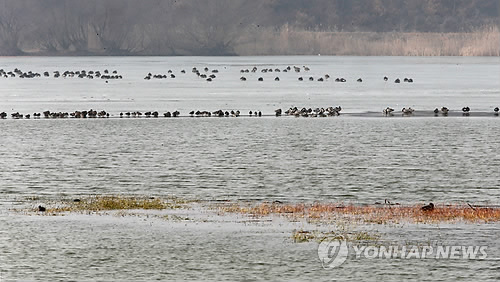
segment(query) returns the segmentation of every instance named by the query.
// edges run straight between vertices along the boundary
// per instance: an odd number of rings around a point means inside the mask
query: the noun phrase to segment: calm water
[[[321,119],[285,118],[172,119],[46,120],[2,120],[1,172],[2,193],[16,195],[111,193],[169,194],[200,199],[264,199],[350,201],[369,203],[387,198],[404,202],[429,201],[465,201],[499,203],[500,159],[495,156],[500,148],[499,119],[492,116],[477,118],[413,118],[401,119],[342,117]],[[0,79],[0,110],[8,112],[72,111],[89,109],[106,110],[116,117],[122,111],[179,111],[184,115],[193,110],[260,110],[271,115],[276,108],[342,106],[344,112],[359,113],[369,111],[379,112],[388,105],[397,109],[410,106],[418,110],[429,110],[443,106],[458,110],[467,105],[474,111],[492,112],[493,107],[500,106],[499,58],[381,58],[335,57],[177,58],[1,58],[0,67],[7,71],[17,67],[24,71],[117,70],[124,80],[112,80],[68,78]],[[250,73],[246,82],[239,81],[240,69],[250,69],[254,66],[284,69],[288,65],[309,66],[312,71],[299,73]],[[201,70],[206,66],[220,70],[214,82],[208,83],[191,72],[193,66]],[[142,78],[148,73],[165,74],[171,69],[178,78],[146,81]],[[325,82],[297,81],[298,76],[317,78],[328,73],[333,78]],[[415,83],[390,83],[396,78],[412,77]],[[346,77],[348,83],[334,83],[335,77]],[[364,78],[363,84],[354,81],[359,77]],[[264,82],[257,82],[257,77],[265,77]],[[278,83],[272,79],[276,76],[282,77]],[[381,78],[390,76],[389,83]]]
[[[22,206],[25,195],[51,199],[96,194],[176,195],[185,198],[209,200],[247,200],[322,201],[372,203],[386,199],[400,203],[447,202],[470,202],[478,204],[500,204],[500,137],[500,118],[492,117],[470,117],[440,117],[396,118],[344,116],[328,118],[248,117],[228,118],[128,119],[0,120],[1,143],[0,152],[0,226],[7,239],[0,241],[0,278],[44,280],[193,279],[206,277],[212,279],[338,279],[337,275],[355,280],[376,277],[397,281],[409,278],[423,278],[430,273],[440,280],[458,276],[466,280],[473,278],[498,279],[498,261],[475,262],[429,261],[354,261],[339,272],[323,270],[316,257],[316,244],[291,244],[290,230],[260,226],[251,228],[235,224],[209,225],[145,222],[137,219],[51,218],[14,215],[9,209],[13,203]],[[115,70],[125,78],[111,81],[71,78],[0,79],[0,111],[28,113],[45,111],[106,110],[114,117],[125,111],[179,111],[184,115],[193,110],[260,110],[265,114],[272,114],[276,108],[341,106],[346,113],[379,112],[388,105],[397,109],[409,106],[418,110],[429,110],[443,106],[458,110],[467,105],[474,111],[489,112],[500,103],[499,58],[382,58],[342,57],[162,58],[158,57],[124,58],[50,58],[0,58],[0,68],[9,71],[17,67],[24,71]],[[445,229],[439,226],[430,228],[421,240],[447,237],[492,246],[498,241],[499,224],[480,226],[462,225]],[[310,66],[309,73],[244,73],[248,80],[240,82],[240,69],[269,67],[284,69],[287,65]],[[192,67],[202,68],[219,69],[216,80],[210,83],[196,77],[191,71]],[[177,78],[145,81],[146,73],[166,74],[170,68]],[[324,82],[297,81],[298,76],[318,78],[326,74],[333,78]],[[410,238],[423,227],[413,226],[400,237]],[[414,84],[390,82],[397,78],[414,78]],[[348,83],[334,83],[335,77],[346,77]],[[475,229],[483,233],[481,237],[471,235]],[[363,84],[354,81],[363,77]]]
[[[303,201],[350,201],[362,203],[372,203],[386,199],[402,202],[451,202],[500,203],[499,181],[500,176],[498,152],[500,148],[500,121],[495,118],[417,118],[399,119],[338,117],[321,119],[271,118],[188,118],[174,119],[44,120],[1,120],[3,145],[0,149],[2,189],[3,195],[112,194],[128,193],[178,196],[196,199],[243,199]]]

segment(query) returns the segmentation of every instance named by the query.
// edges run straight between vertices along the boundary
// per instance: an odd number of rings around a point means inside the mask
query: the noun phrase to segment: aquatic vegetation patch
[[[496,222],[500,221],[500,208],[496,207],[483,207],[470,205],[454,204],[438,204],[431,210],[422,210],[423,204],[407,205],[368,205],[364,206],[349,204],[349,205],[330,203],[298,204],[264,203],[255,205],[232,203],[224,205],[217,205],[216,210],[223,213],[225,212],[245,214],[251,216],[259,216],[278,215],[288,217],[292,219],[302,218],[309,220],[316,220],[320,221],[337,220],[341,219],[366,223],[384,224],[389,223],[411,222],[416,223],[431,223],[461,221],[466,222]]]
[[[326,232],[318,231],[294,230],[292,234],[292,238],[295,243],[311,242],[312,241],[318,242],[322,241],[326,239],[332,240],[336,240],[357,241],[376,241],[380,239],[380,234],[374,233],[370,233],[363,231],[352,232],[340,231],[335,232],[335,231]]]
[[[168,198],[164,199],[156,197],[142,197],[128,196],[106,195],[96,195],[94,196],[90,196],[79,199],[50,203],[46,208],[46,213],[50,214],[52,213],[75,212],[93,212],[117,210],[159,210],[184,208],[189,201],[175,198]]]

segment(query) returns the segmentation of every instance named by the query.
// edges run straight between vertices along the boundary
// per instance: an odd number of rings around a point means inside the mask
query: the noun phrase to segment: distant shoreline
[[[428,56],[435,57],[450,56],[473,57],[500,57],[500,31],[495,25],[475,32],[460,33],[388,32],[346,32],[312,31],[283,28],[279,30],[267,29],[261,30],[257,33],[242,33],[229,45],[221,47],[214,46],[210,48],[194,47],[188,50],[180,46],[166,50],[158,51],[151,50],[149,46],[142,46],[131,50],[124,47],[117,47],[111,50],[103,47],[101,43],[87,49],[77,50],[73,47],[66,49],[47,51],[40,47],[31,46],[21,47],[16,51],[0,50],[0,56],[315,56],[319,55],[326,56],[408,56],[417,57]]]

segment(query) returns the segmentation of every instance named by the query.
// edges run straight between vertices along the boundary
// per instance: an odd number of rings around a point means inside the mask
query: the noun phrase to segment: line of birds
[[[117,70],[110,71],[106,69],[103,72],[90,70],[83,70],[71,71],[67,70],[62,73],[59,71],[53,71],[53,77],[57,78],[61,77],[66,78],[70,78],[75,77],[92,79],[96,78],[107,79],[123,79],[123,76],[118,74]],[[24,72],[17,68],[13,71],[5,71],[4,69],[0,69],[0,78],[18,77],[23,78],[37,78],[43,75],[39,73],[30,71]],[[197,68],[193,66],[192,70],[198,77],[210,82],[217,78],[216,73],[220,73],[218,69],[209,69],[208,67],[204,67],[201,71]],[[270,73],[291,72],[292,70],[299,74],[303,69],[306,73],[310,71],[310,67],[306,66],[299,67],[297,66],[288,66],[284,69],[267,67],[261,69],[260,72],[265,73]],[[174,79],[177,77],[170,68],[166,74],[156,74],[148,73],[144,78],[145,80],[158,79],[164,79],[169,78]],[[331,76],[328,74],[324,74],[326,75],[316,78],[312,76],[304,78],[305,77],[298,77],[298,81],[317,81],[322,82],[328,80]],[[256,66],[251,69],[241,69],[239,73],[255,73],[259,70]],[[348,81],[342,77],[337,77],[334,81],[344,83]],[[413,83],[413,78],[404,78],[403,82]],[[47,71],[43,72],[44,77],[49,77],[52,75]],[[247,77],[243,76],[239,78],[242,81],[247,81]],[[264,77],[258,77],[257,81],[261,82],[264,81]],[[276,76],[273,81],[281,81],[280,77]],[[394,82],[397,83],[401,83],[401,81],[398,77]],[[179,72],[186,75],[186,70],[183,69]],[[356,82],[363,82],[363,78],[358,78]],[[385,76],[383,81],[388,81],[389,77]]]
[[[124,112],[126,113],[121,112],[120,114],[120,118],[126,117],[129,118],[131,117],[134,118],[143,116],[143,113],[142,112],[136,111],[134,112]],[[148,118],[152,117],[157,118],[159,117],[159,112],[157,111],[146,111],[148,112],[144,112],[144,115],[147,119]],[[178,111],[174,111],[172,112],[168,111],[162,114],[165,117],[178,117],[180,116],[180,112]]]
[[[449,114],[449,109],[446,107],[441,107],[440,109],[436,107],[433,111],[435,115],[441,114],[445,116]],[[409,108],[403,107],[401,111],[404,115],[410,115],[412,114],[416,111],[410,107]],[[382,110],[382,112],[387,116],[393,115],[394,109],[395,108],[388,107]],[[470,107],[466,106],[462,108],[462,111],[464,115],[468,115],[470,112]],[[494,114],[497,116],[499,115],[499,111],[500,111],[499,107],[495,107],[493,110]]]
[[[307,81],[305,80],[323,82],[330,78],[330,74],[324,74],[326,75],[316,78],[313,76],[305,77],[307,78],[301,76],[296,79],[299,81]],[[278,68],[272,69],[274,68],[262,68],[261,71],[263,73],[269,73],[276,72],[274,73],[283,72],[288,72],[292,70],[292,67],[289,66],[281,70]],[[306,66],[298,67],[293,65],[293,69],[296,73],[300,73],[302,69],[307,72],[310,71],[310,68]],[[245,73],[256,73],[258,70],[258,68],[254,66],[252,70],[246,69],[240,69],[240,73],[244,74]],[[341,77],[337,77],[334,82],[339,82],[344,83],[348,81],[345,78]],[[414,82],[413,78],[404,78],[402,82],[412,83]],[[241,75],[240,80],[243,81],[248,81],[247,77]],[[264,81],[264,77],[258,77],[256,81],[262,82]],[[401,83],[401,79],[397,77],[393,83]],[[281,81],[280,77],[276,76],[273,81]],[[358,78],[355,82],[363,82],[363,78]],[[383,77],[384,81],[388,81],[390,79],[386,76]]]
[[[45,118],[109,118],[110,114],[104,110],[100,111],[91,110],[86,111],[62,112],[55,112],[45,111],[42,113],[34,113],[33,118],[41,118],[42,116]],[[240,117],[240,110],[235,110],[227,111],[219,110],[211,112],[209,111],[192,111],[188,114],[192,117],[209,117],[213,116],[220,117]],[[137,111],[131,112],[119,112],[119,118],[137,118],[144,117],[148,118],[152,117],[157,118],[161,115],[158,111],[147,111],[145,112]],[[30,119],[32,115],[28,114],[24,115],[18,112],[10,114],[13,119]],[[179,117],[181,113],[177,110],[173,111],[168,111],[163,113],[163,117]],[[262,112],[260,111],[249,111],[248,115],[262,117]],[[0,112],[0,119],[5,119],[9,115],[5,112]]]
[[[201,71],[199,70],[195,67],[192,68],[192,73],[196,74],[199,78],[205,79],[206,81],[210,82],[217,78],[216,73],[220,73],[218,69],[214,69],[210,70],[207,66]],[[166,74],[157,74],[153,75],[151,72],[147,74],[144,78],[145,80],[158,79],[166,79],[168,78],[175,79],[176,77],[172,70],[168,70]],[[182,74],[186,74],[186,72],[184,69],[180,71]],[[211,74],[208,73],[210,72]]]
[[[11,114],[12,119],[29,119],[33,116],[35,118],[65,118],[110,118],[110,113],[103,110],[99,111],[91,109],[90,110],[67,112],[53,112],[49,111],[39,112],[35,112],[32,116],[29,114],[21,114],[17,112]],[[319,117],[338,116],[342,110],[341,106],[331,107],[311,108],[301,107],[291,107],[284,111],[281,109],[276,109],[273,114],[278,117],[283,115],[301,117]],[[215,111],[199,110],[189,112],[189,116],[194,117],[237,117],[241,116],[240,110],[222,110],[220,109]],[[157,111],[148,111],[144,112],[136,111],[131,112],[120,112],[119,117],[133,118],[144,117],[158,117],[162,115]],[[447,116],[450,110],[446,107],[443,107],[434,109],[435,116],[440,115]],[[177,110],[171,112],[169,111],[163,113],[163,117],[180,117],[180,112]],[[404,108],[400,111],[404,115],[411,116],[415,111],[412,107]],[[392,116],[394,113],[394,108],[388,107],[381,112],[386,116]],[[262,111],[248,111],[248,116],[263,116]],[[465,116],[468,116],[471,108],[467,106],[462,108],[462,111]],[[493,110],[495,116],[499,116],[500,112],[499,107],[495,107]],[[9,115],[5,112],[0,112],[0,119],[5,119]]]
[[[310,71],[310,67],[306,66],[299,67],[297,66],[293,66],[293,70],[297,73],[301,72],[302,69],[307,72]],[[246,69],[242,69],[241,68],[240,73],[256,73],[258,70],[258,68],[254,66],[252,69],[253,70]],[[280,68],[276,68],[275,67],[274,72],[287,72],[292,71],[292,67],[290,66],[288,66],[282,70],[278,69]],[[266,68],[262,68],[261,71],[263,73],[269,73],[273,72],[273,68],[269,67],[264,67]]]
[[[214,73],[219,73],[219,69],[210,69],[206,67],[201,71],[194,66],[191,71],[196,74],[198,77],[210,82],[218,77]],[[169,69],[166,74],[156,74],[148,73],[144,78],[145,80],[158,79],[165,79],[169,78],[174,79],[177,77],[171,69]],[[315,78],[314,76],[306,77],[301,76],[296,79],[299,81],[315,81],[322,82],[327,81],[330,77],[329,73],[323,76]],[[267,68],[267,67],[261,69],[260,72],[265,73],[269,73],[292,72],[292,66],[288,66],[282,70],[279,68],[272,69],[271,67]],[[310,68],[306,66],[298,67],[293,65],[293,69],[296,73],[300,73],[302,69],[306,72],[310,71]],[[255,73],[259,70],[256,66],[251,69],[241,69],[239,73]],[[342,77],[341,77],[337,77],[334,82],[339,82],[344,83],[348,80]],[[413,78],[404,78],[403,82],[413,83]],[[239,81],[246,81],[249,79],[245,76],[241,76]],[[262,76],[257,78],[257,81],[262,82],[266,79]],[[276,81],[280,81],[281,79],[278,75],[272,80]],[[358,78],[355,82],[363,82],[363,78]],[[401,83],[401,81],[398,77],[394,82],[397,83]],[[186,72],[183,68],[180,72],[183,74],[186,74]],[[385,76],[383,81],[388,81],[389,77]],[[213,74],[208,74],[211,72]]]
[[[67,70],[62,73],[59,71],[53,71],[53,78],[57,78],[61,77],[66,78],[71,78],[75,77],[80,78],[85,78],[92,79],[96,78],[107,79],[123,79],[123,76],[118,74],[117,70],[110,71],[106,69],[102,73],[98,69],[97,71],[89,70],[90,71],[84,70],[71,71]],[[15,67],[14,71],[5,71],[4,69],[0,69],[0,78],[13,78],[17,77],[22,78],[32,78],[45,77],[50,77],[50,72],[44,70],[43,74],[31,71],[25,72]]]
[[[330,75],[326,74],[324,76],[317,78],[311,76],[307,78],[305,78],[301,76],[296,79],[299,81],[307,81],[307,80],[311,81],[315,81],[322,82],[327,81],[330,77]],[[345,78],[341,77],[337,77],[334,82],[336,82],[344,83],[348,81]],[[404,82],[413,83],[413,79],[404,78]],[[241,76],[240,79],[241,81],[245,81],[249,80],[244,76]],[[258,76],[257,81],[262,82],[264,81],[264,77],[259,77]],[[360,83],[363,82],[363,78],[359,78],[355,81]],[[280,81],[280,77],[276,76],[273,81]],[[400,79],[398,77],[395,81],[395,83],[401,83]],[[386,81],[389,79],[386,77],[384,77],[384,81]]]
[[[334,107],[330,106],[330,107],[315,108],[315,109],[303,107],[299,109],[298,107],[292,107],[285,111],[284,114],[289,116],[304,117],[319,117],[336,116],[340,115],[340,113],[342,109],[340,106]],[[275,110],[275,115],[277,116],[281,116],[284,112],[280,109],[276,109],[278,110]]]
[[[109,118],[110,114],[104,110],[99,112],[91,109],[87,111],[76,111],[68,113],[69,112],[56,112],[44,111],[43,113],[37,112],[33,113],[34,118],[42,118],[42,114],[44,118],[66,118],[70,117],[75,118]],[[32,115],[28,114],[24,115],[18,112],[10,114],[13,119],[30,119]],[[4,120],[7,116],[7,113],[3,112],[0,114],[0,118]]]

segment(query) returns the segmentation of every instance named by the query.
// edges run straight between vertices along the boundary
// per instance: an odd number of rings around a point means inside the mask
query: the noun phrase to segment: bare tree
[[[20,47],[21,34],[24,28],[28,25],[20,19],[18,15],[21,14],[22,7],[22,3],[14,2],[10,2],[4,1],[0,3],[0,49],[2,54],[15,55],[19,55],[23,53]]]
[[[266,1],[225,0],[212,0],[207,2],[206,0],[199,0],[195,1],[190,1],[190,6],[186,10],[186,14],[179,18],[180,22],[178,34],[189,40],[188,48],[202,55],[223,55],[234,54],[233,45],[243,35],[243,31],[250,26],[256,27],[260,27],[259,18],[266,11],[262,9],[266,4]]]
[[[0,54],[16,55],[24,52],[52,54],[110,54],[199,55],[225,55],[236,54],[242,47],[263,53],[267,50],[280,50],[285,52],[301,40],[298,31],[316,34],[307,38],[316,40],[320,33],[341,31],[350,32],[474,32],[486,26],[498,26],[498,15],[500,7],[498,0],[423,0],[418,2],[411,0],[251,0],[105,0],[0,0]],[[277,43],[273,46],[265,47],[269,40],[278,38],[282,41],[294,43],[290,46]],[[310,46],[300,50],[316,50],[312,41]]]

